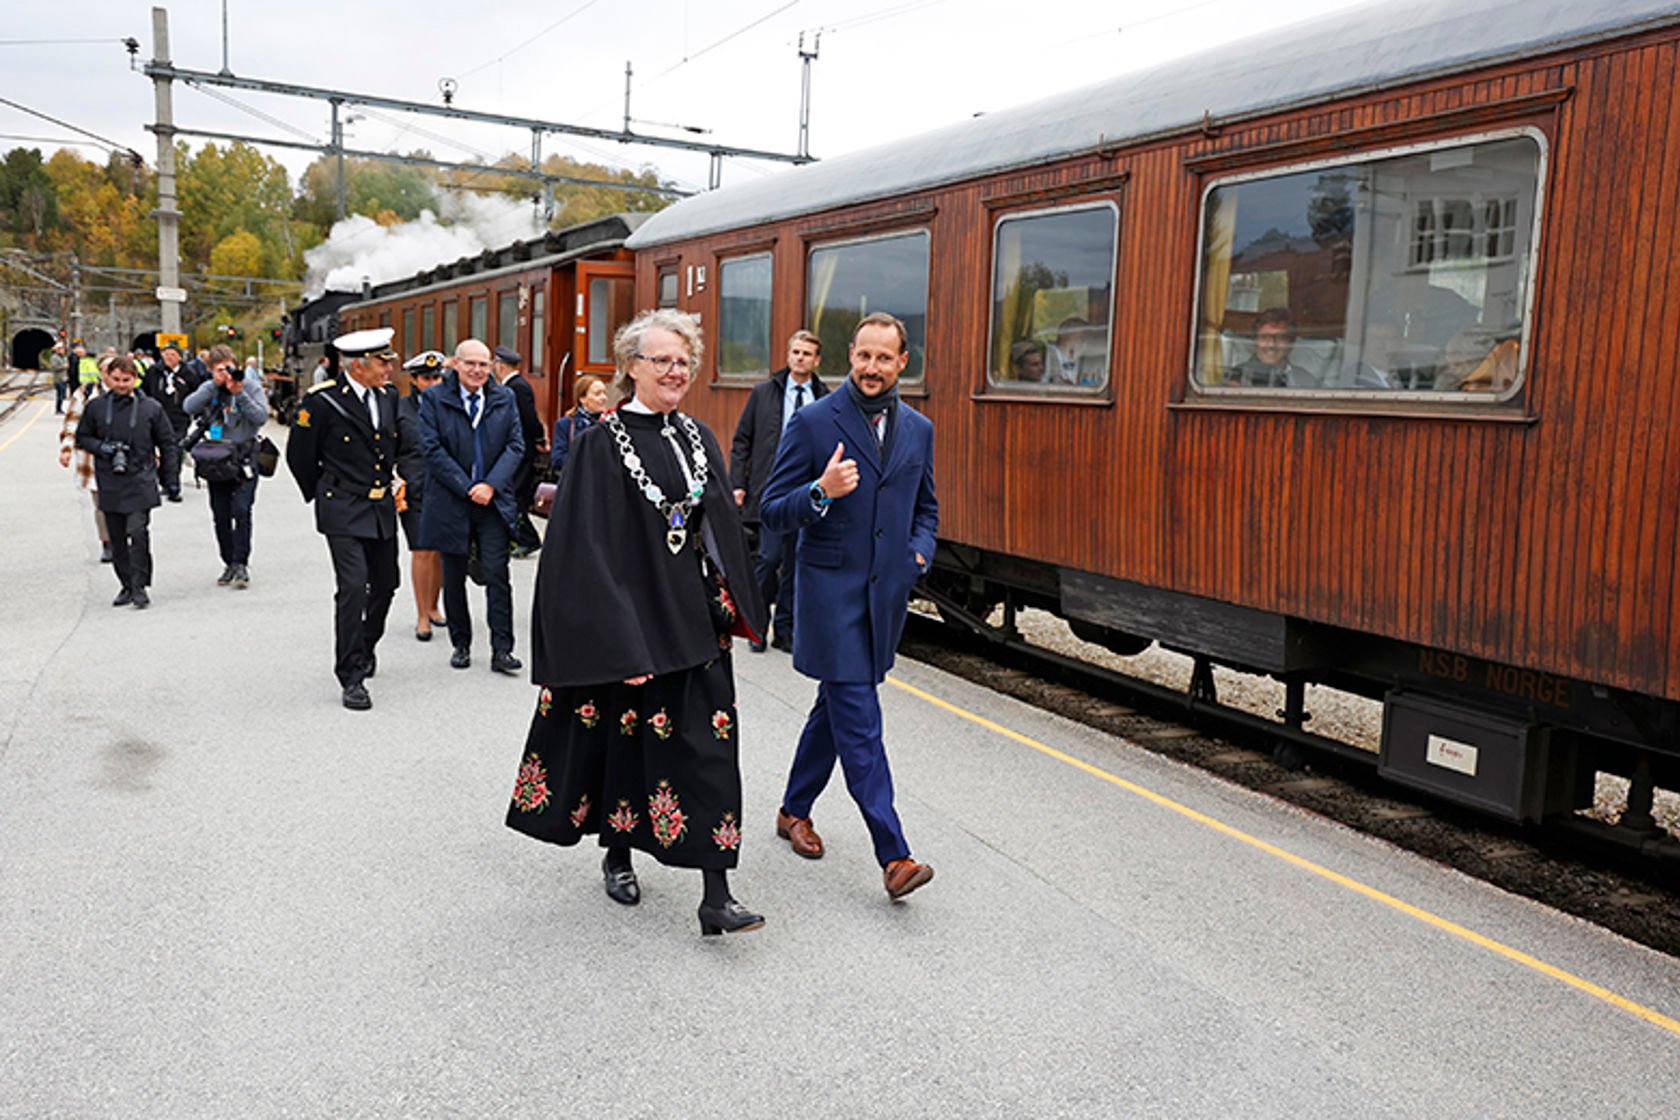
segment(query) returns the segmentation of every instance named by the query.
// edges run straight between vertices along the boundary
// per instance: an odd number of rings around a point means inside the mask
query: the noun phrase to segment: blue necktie
[[[793,411],[796,412],[805,405],[805,386],[799,383],[795,388],[795,394],[793,406]]]
[[[476,483],[483,480],[484,469],[482,444],[480,439],[477,421],[480,401],[479,394],[473,393],[468,396],[469,421],[473,428],[474,454],[472,469],[472,482]]]

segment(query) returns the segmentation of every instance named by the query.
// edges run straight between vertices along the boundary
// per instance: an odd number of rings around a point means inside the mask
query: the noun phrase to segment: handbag
[[[545,481],[539,483],[535,489],[531,507],[531,513],[545,518],[550,516],[558,485],[556,481]],[[575,439],[577,417],[574,409],[569,421],[568,446],[572,446]]]
[[[534,493],[530,512],[535,515],[545,517],[550,515],[557,490],[557,484],[553,482],[542,482],[537,485]]]
[[[276,444],[265,435],[259,435],[256,445],[255,457],[258,473],[263,477],[272,477],[276,474],[280,460],[280,453]]]
[[[193,445],[190,452],[197,477],[206,482],[221,482],[234,481],[243,477],[243,458],[240,445],[226,440],[202,439]]]

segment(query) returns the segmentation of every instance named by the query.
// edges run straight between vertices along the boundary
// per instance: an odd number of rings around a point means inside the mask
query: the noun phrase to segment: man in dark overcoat
[[[733,438],[730,462],[731,481],[744,524],[757,530],[755,576],[765,603],[774,605],[772,642],[779,650],[792,651],[794,570],[791,535],[771,530],[761,524],[760,499],[773,467],[782,431],[793,414],[827,393],[827,386],[815,375],[820,362],[820,338],[804,328],[793,334],[788,343],[788,366],[772,373],[767,380],[754,387],[740,417]],[[767,648],[761,638],[749,642],[755,653]]]
[[[514,641],[511,587],[509,573],[509,542],[518,507],[514,484],[525,450],[514,393],[491,380],[491,352],[480,340],[466,339],[456,348],[455,367],[443,381],[422,393],[420,408],[420,438],[426,465],[427,492],[421,519],[421,545],[443,554],[443,600],[452,649],[451,666],[463,670],[471,665],[472,624],[465,585],[470,554],[475,544],[486,589],[493,671],[515,676],[523,664],[513,656]]]
[[[93,454],[98,503],[109,532],[113,566],[122,588],[111,605],[146,608],[150,603],[148,590],[153,574],[149,535],[150,512],[159,506],[159,469],[167,477],[179,477],[180,446],[160,404],[137,390],[137,371],[130,358],[114,357],[105,371],[106,393],[86,403],[76,431],[76,446]]]
[[[191,417],[184,408],[184,402],[189,394],[198,387],[201,380],[184,365],[181,351],[173,343],[163,347],[160,363],[152,367],[143,378],[142,389],[160,404],[175,433],[178,442],[185,439],[191,423]],[[160,479],[164,490],[171,502],[181,502],[179,477],[165,476]]]
[[[546,451],[545,428],[537,408],[533,387],[521,371],[523,356],[508,346],[497,346],[493,352],[493,370],[496,381],[514,394],[525,451],[513,484],[517,510],[513,534],[514,556],[527,557],[540,549],[542,540],[531,521],[529,514],[537,483],[537,465]]]
[[[794,414],[782,436],[776,463],[761,502],[762,522],[771,530],[796,534],[797,595],[793,658],[796,670],[820,682],[816,700],[800,739],[777,820],[777,831],[803,857],[820,858],[824,847],[810,820],[812,805],[826,785],[837,759],[868,827],[889,897],[897,901],[932,879],[933,868],[913,860],[893,803],[892,781],[883,742],[878,686],[892,666],[913,586],[932,564],[939,517],[933,477],[933,430],[931,422],[898,400],[897,381],[909,359],[906,329],[894,316],[875,312],[859,321],[849,351],[851,373],[843,388]]]
[[[377,328],[341,335],[332,342],[344,360],[340,379],[317,384],[300,402],[288,440],[287,464],[306,501],[314,503],[317,530],[326,537],[335,572],[335,674],[341,686],[344,707],[363,711],[373,706],[364,682],[376,671],[376,647],[384,631],[388,611],[400,582],[393,473],[404,446],[398,422],[398,396],[387,384],[398,356],[391,346],[392,328]]]

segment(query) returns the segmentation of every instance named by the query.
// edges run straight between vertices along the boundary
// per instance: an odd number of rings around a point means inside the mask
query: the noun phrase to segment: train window
[[[921,384],[925,377],[926,322],[929,285],[929,234],[926,229],[814,246],[809,254],[806,290],[806,326],[819,336],[831,383],[844,377],[848,366],[846,357],[854,327],[866,315],[877,310],[891,313],[904,322],[909,339],[910,359],[899,379],[907,384]]]
[[[678,307],[679,289],[679,282],[677,269],[673,266],[659,269],[658,276],[657,308],[674,308]]]
[[[768,253],[720,261],[718,271],[717,369],[718,375],[763,375],[770,372],[772,351],[770,334],[773,261]]]
[[[488,337],[488,296],[472,296],[469,302],[469,337],[487,343]]]
[[[415,309],[411,307],[403,309],[402,316],[402,351],[405,358],[418,353],[416,330],[416,320]]]
[[[1446,400],[1504,399],[1514,393],[1521,373],[1537,231],[1543,153],[1538,134],[1526,131],[1412,148],[1215,182],[1205,196],[1192,382],[1213,395],[1286,394],[1307,397],[1406,397],[1424,393]]]
[[[437,346],[436,329],[436,308],[434,304],[427,303],[421,310],[420,345],[421,350],[433,349]]]
[[[531,343],[528,368],[535,376],[541,376],[545,355],[545,321],[546,291],[539,286],[534,292],[532,298],[531,331]]]
[[[459,305],[457,299],[451,299],[443,304],[443,333],[441,349],[446,355],[453,355],[459,341]]]
[[[499,294],[498,306],[497,345],[518,351],[518,318],[517,314],[518,298],[517,292],[510,291]]]
[[[1003,216],[996,225],[993,250],[992,307],[988,354],[989,382],[995,386],[1050,392],[1089,390],[1106,385],[1109,362],[1119,210],[1112,202]]]

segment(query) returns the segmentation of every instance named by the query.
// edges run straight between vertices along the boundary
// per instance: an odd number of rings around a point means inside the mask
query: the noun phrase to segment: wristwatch
[[[820,481],[814,481],[810,486],[808,492],[812,503],[819,508],[827,507],[832,501],[823,488]]]

